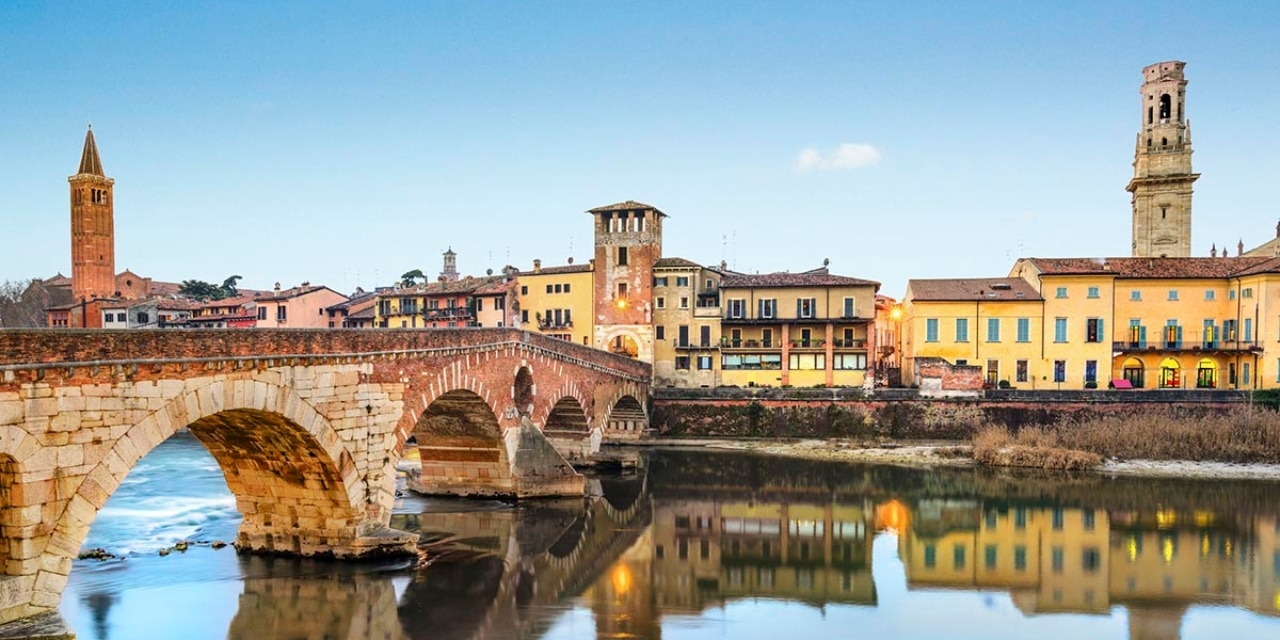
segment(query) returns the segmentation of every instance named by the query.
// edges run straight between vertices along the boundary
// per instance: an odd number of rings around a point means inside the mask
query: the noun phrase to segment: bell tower
[[[1184,73],[1185,62],[1169,61],[1150,65],[1144,68],[1141,89],[1141,123],[1135,149],[1134,176],[1126,188],[1132,195],[1132,256],[1137,257],[1187,257],[1191,255],[1192,185],[1199,175],[1192,172],[1191,159],[1192,153],[1190,125],[1185,113],[1185,92],[1187,83]]]
[[[91,125],[87,132],[77,175],[69,176],[71,205],[72,292],[75,301],[112,296],[115,292],[113,197],[114,180],[105,176]]]

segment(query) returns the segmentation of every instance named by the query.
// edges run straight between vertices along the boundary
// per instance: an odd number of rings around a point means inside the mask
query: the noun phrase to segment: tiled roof
[[[1026,258],[1045,275],[1112,274],[1119,278],[1145,279],[1212,278],[1227,278],[1258,267],[1274,259],[1265,257],[1183,257],[1179,258]]]
[[[72,285],[72,281],[70,277],[64,275],[59,272],[58,274],[43,281],[46,287],[60,287],[58,286],[69,287]]]
[[[316,292],[322,290],[332,290],[325,286],[321,285],[308,285],[306,286],[299,286],[277,292],[274,291],[268,294],[264,294],[255,298],[259,301],[276,301],[287,300]]]
[[[349,299],[326,308],[327,311],[332,310],[348,310],[367,302],[371,303],[375,301],[376,297],[376,292],[361,292],[356,294]]]
[[[986,278],[982,279],[937,279],[909,280],[908,287],[912,300],[937,301],[975,301],[984,300],[1007,301],[1025,300],[1038,301],[1043,299],[1031,284],[1020,278]]]
[[[719,288],[805,287],[818,286],[872,286],[878,288],[881,284],[875,281],[830,274],[825,267],[805,272],[793,273],[786,272],[765,274],[752,274],[730,273],[725,274]]]
[[[697,268],[702,266],[690,260],[678,257],[664,257],[654,263],[654,268]]]
[[[577,264],[547,267],[542,267],[539,272],[529,271],[522,271],[517,275],[529,276],[562,274],[588,272],[592,270],[592,266],[589,262],[582,264]]]
[[[254,303],[258,300],[253,297],[245,295],[239,295],[234,297],[217,300],[212,300],[198,305],[196,308],[209,308],[232,307],[239,307],[250,303]]]
[[[478,278],[469,276],[455,281],[433,282],[412,287],[379,291],[377,295],[381,297],[452,295],[471,293],[482,287],[495,281],[501,280],[504,276],[489,276]]]
[[[593,214],[597,213],[617,211],[646,210],[652,210],[662,216],[667,216],[662,211],[651,205],[635,201],[629,200],[624,202],[598,207],[588,210],[588,212]]]
[[[371,305],[367,307],[351,313],[346,317],[353,319],[372,319],[376,317],[376,311],[375,306]]]
[[[505,280],[500,277],[496,277],[493,281],[482,285],[475,290],[475,295],[500,295],[511,292],[515,285],[515,281],[512,279]]]
[[[204,305],[196,301],[183,299],[165,298],[160,298],[156,300],[157,309],[166,310],[194,310],[202,307]]]

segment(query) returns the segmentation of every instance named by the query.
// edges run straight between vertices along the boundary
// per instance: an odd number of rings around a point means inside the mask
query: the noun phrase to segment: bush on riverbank
[[[973,439],[972,456],[977,463],[989,466],[1027,467],[1049,469],[1078,470],[1094,468],[1101,464],[1102,458],[1098,454],[1067,448],[1059,445],[1055,434],[1036,428],[1023,429],[1015,435],[1003,426],[989,425],[978,430]]]
[[[1122,415],[1093,415],[1063,418],[1049,428],[1024,428],[1015,434],[1006,428],[997,426],[981,429],[974,437],[974,459],[983,465],[1040,466],[1046,468],[1073,468],[1058,465],[1070,464],[1058,450],[1083,453],[1102,458],[1211,461],[1245,463],[1261,462],[1280,463],[1280,413],[1267,409],[1240,407],[1221,414],[1189,414],[1186,410],[1164,407],[1153,407],[1142,412]],[[1045,464],[1016,464],[1012,462],[1033,463],[1040,458]]]

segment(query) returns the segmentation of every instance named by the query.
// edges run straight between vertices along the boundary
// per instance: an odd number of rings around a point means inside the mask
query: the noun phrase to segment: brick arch
[[[572,400],[577,404],[576,409],[582,412],[585,423],[575,431],[588,431],[595,427],[593,416],[594,406],[589,396],[583,393],[581,386],[573,380],[566,380],[555,393],[546,395],[547,400],[540,409],[534,424],[539,425],[544,431],[548,430],[558,409],[562,411],[568,406],[561,404],[568,400]]]
[[[287,386],[247,378],[212,382],[187,390],[131,427],[83,480],[59,516],[45,553],[46,558],[35,584],[57,584],[57,595],[98,511],[140,459],[182,427],[189,426],[194,436],[206,445],[221,468],[243,518],[236,543],[242,551],[287,553],[306,556],[331,554],[338,539],[352,539],[363,516],[367,493],[351,456],[325,418]]]
[[[509,484],[511,480],[510,463],[502,425],[489,402],[475,391],[466,389],[454,389],[440,394],[426,406],[413,427],[422,468],[419,489],[427,493],[447,493],[455,495],[487,494],[493,492],[489,485],[495,481]]]
[[[560,398],[549,409],[546,417],[541,424],[543,431],[549,434],[559,432],[567,432],[585,434],[591,431],[590,418],[582,399],[573,395],[566,395]]]
[[[646,408],[636,395],[636,390],[627,384],[609,404],[607,408],[604,427],[607,431],[635,433],[637,436],[648,424],[648,417]]]

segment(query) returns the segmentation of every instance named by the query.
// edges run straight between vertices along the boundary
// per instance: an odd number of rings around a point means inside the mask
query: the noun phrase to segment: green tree
[[[198,280],[184,280],[179,289],[179,293],[188,297],[201,301],[217,300],[224,298],[224,292],[220,287],[204,281]]]
[[[415,269],[401,275],[401,284],[406,287],[413,286],[417,283],[418,280],[426,281],[426,277],[420,269]]]
[[[242,276],[238,275],[232,275],[224,280],[221,287],[223,294],[222,298],[228,298],[238,296],[238,281],[242,279]]]

